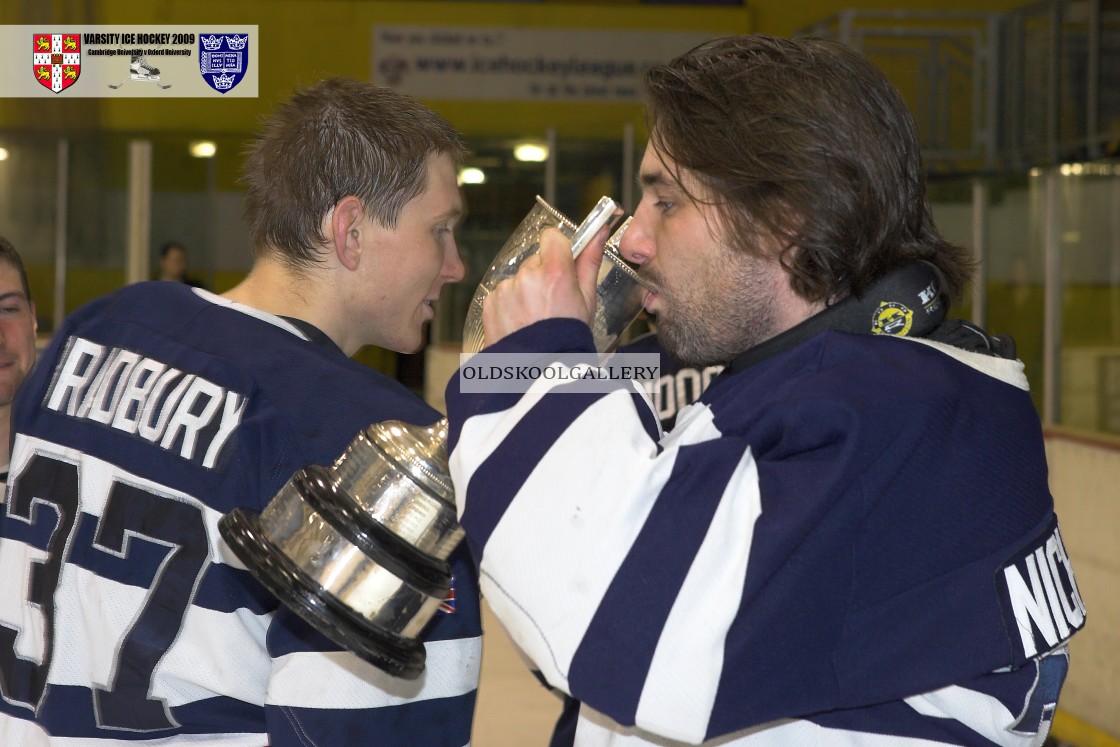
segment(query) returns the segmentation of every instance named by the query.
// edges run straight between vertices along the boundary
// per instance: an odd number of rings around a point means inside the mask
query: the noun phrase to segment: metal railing
[[[885,70],[906,97],[918,124],[930,172],[941,174],[1016,172],[1032,167],[1120,155],[1120,11],[1102,9],[1102,0],[1046,0],[1006,12],[976,13],[909,11],[844,11],[801,30],[798,35],[834,38],[854,47]]]

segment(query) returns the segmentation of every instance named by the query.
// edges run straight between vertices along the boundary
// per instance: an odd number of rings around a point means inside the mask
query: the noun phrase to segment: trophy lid
[[[400,469],[433,494],[449,503],[454,503],[453,490],[449,472],[447,450],[447,422],[445,418],[428,426],[420,426],[399,421],[384,421],[370,426],[367,430],[367,435]]]

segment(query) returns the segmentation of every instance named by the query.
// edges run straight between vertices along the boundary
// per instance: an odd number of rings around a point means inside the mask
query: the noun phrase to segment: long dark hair
[[[968,251],[941,238],[932,220],[916,127],[901,95],[878,68],[844,44],[818,39],[791,39],[749,35],[714,40],[646,73],[647,121],[654,147],[697,177],[707,195],[689,195],[713,203],[724,225],[726,239],[745,251],[756,251],[760,237],[777,236],[787,248],[780,256],[796,293],[811,301],[833,302],[850,294],[861,295],[868,285],[888,271],[913,259],[927,259],[942,270],[950,298],[958,297],[974,268]]]

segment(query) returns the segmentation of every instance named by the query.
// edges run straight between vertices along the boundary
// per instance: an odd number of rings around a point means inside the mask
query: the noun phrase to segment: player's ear
[[[359,198],[351,195],[344,198],[338,202],[329,217],[330,224],[328,228],[331,243],[340,264],[352,271],[357,268],[361,252],[365,210]]]

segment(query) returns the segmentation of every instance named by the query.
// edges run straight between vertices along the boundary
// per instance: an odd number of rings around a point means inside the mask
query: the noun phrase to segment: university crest
[[[33,74],[38,82],[55,93],[59,93],[74,84],[80,75],[81,61],[81,36],[76,33],[59,34],[37,33],[33,35]]]
[[[205,82],[220,93],[224,94],[231,90],[245,77],[248,64],[248,34],[204,34],[199,34],[199,51],[200,71]]]

